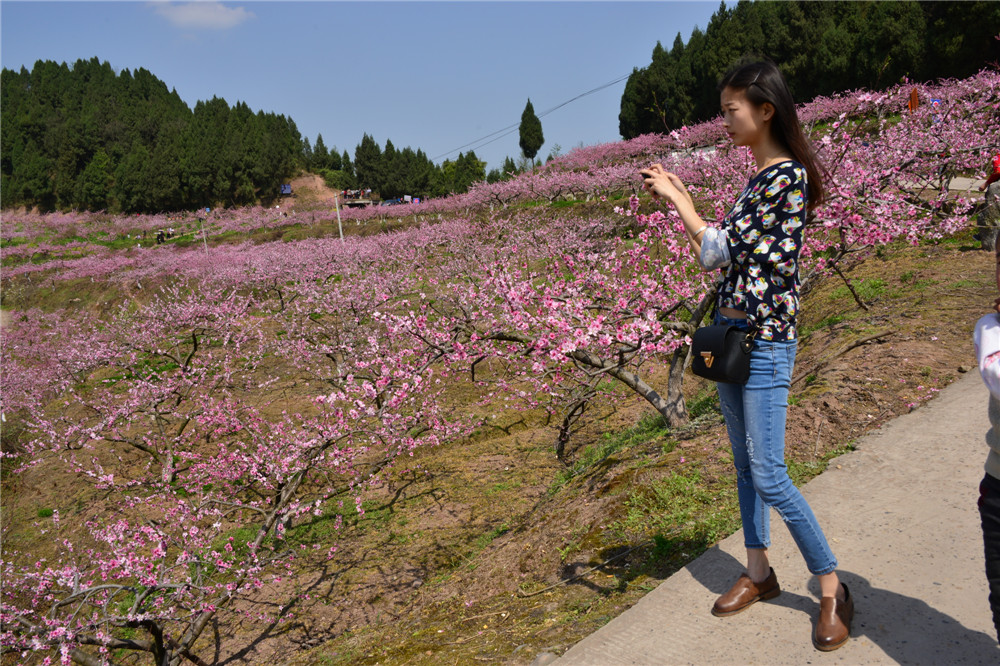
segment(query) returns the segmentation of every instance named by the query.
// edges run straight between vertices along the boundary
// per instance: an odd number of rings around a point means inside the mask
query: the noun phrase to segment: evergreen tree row
[[[450,193],[464,193],[474,183],[485,179],[485,162],[478,159],[474,152],[460,153],[454,161],[447,160],[439,166],[433,163],[422,150],[408,147],[397,150],[391,140],[387,140],[384,149],[366,132],[360,144],[356,145],[353,163],[347,151],[340,154],[335,147],[331,150],[327,148],[320,133],[313,146],[307,138],[303,140],[303,165],[311,171],[323,175],[328,185],[336,189],[369,189],[380,194],[383,199],[398,199],[406,195],[422,198],[444,196]]]
[[[0,80],[0,193],[2,206],[37,206],[43,211],[76,209],[133,212],[155,212],[218,206],[239,206],[273,199],[298,166],[302,148],[301,138],[293,120],[280,115],[252,111],[243,102],[231,107],[221,98],[198,102],[192,111],[177,94],[145,69],[115,73],[110,64],[93,59],[69,65],[39,60],[30,71],[3,69]]]
[[[31,71],[3,69],[0,80],[0,206],[9,207],[24,205],[46,211],[58,210],[106,210],[116,212],[158,212],[221,206],[239,206],[271,201],[300,167],[320,174],[335,189],[371,188],[385,199],[398,199],[406,195],[426,197],[466,191],[473,183],[485,180],[485,165],[472,150],[436,166],[422,150],[396,149],[389,140],[382,149],[367,133],[355,150],[353,162],[347,150],[328,149],[319,134],[314,145],[300,134],[293,120],[280,115],[253,112],[242,101],[231,107],[221,98],[197,102],[193,110],[146,69],[116,73],[109,63],[94,58],[69,65],[39,60]]]
[[[709,119],[718,114],[717,83],[731,64],[747,55],[772,59],[781,67],[796,99],[803,100],[853,89],[881,89],[900,82],[905,77],[917,81],[966,77],[1000,60],[1000,42],[995,38],[1000,21],[1000,2],[874,2],[753,2],[742,0],[730,9],[723,2],[703,32],[696,27],[685,45],[679,32],[669,52],[657,42],[649,66],[633,70],[622,97],[618,127],[626,140],[645,133],[662,132]]]

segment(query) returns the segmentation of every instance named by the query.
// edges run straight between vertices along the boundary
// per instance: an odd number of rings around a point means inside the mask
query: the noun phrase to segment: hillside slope
[[[321,203],[333,206],[336,195],[335,191],[327,186],[323,178],[319,174],[302,173],[290,181],[295,202],[304,204],[313,203]]]

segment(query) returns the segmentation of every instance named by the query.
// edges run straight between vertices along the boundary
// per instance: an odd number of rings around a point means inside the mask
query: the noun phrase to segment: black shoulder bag
[[[692,371],[697,375],[716,382],[743,384],[748,381],[750,370],[750,356],[757,330],[752,325],[749,331],[742,330],[736,326],[725,324],[700,327],[694,334],[692,340]]]

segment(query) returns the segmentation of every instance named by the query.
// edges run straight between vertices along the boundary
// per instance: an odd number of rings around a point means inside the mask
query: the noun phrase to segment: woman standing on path
[[[723,617],[739,613],[757,601],[776,597],[781,591],[769,560],[769,507],[774,507],[787,525],[809,569],[819,580],[821,591],[820,613],[813,632],[814,647],[829,652],[848,642],[854,602],[836,573],[837,562],[811,509],[789,478],[783,456],[787,400],[796,350],[796,316],[798,308],[798,261],[806,212],[824,200],[822,169],[801,129],[788,85],[774,63],[758,62],[735,68],[720,83],[723,127],[736,145],[750,148],[758,168],[718,228],[707,226],[696,212],[692,198],[677,176],[656,163],[641,172],[647,189],[671,203],[682,220],[689,243],[705,270],[724,269],[718,294],[715,322],[756,330],[748,383],[717,385],[733,453],[747,558],[747,571],[715,603],[711,613]]]
[[[980,485],[980,495],[978,503],[984,540],[986,571],[990,592],[988,597],[999,642],[1000,638],[1000,315],[1000,296],[994,302],[992,312],[979,319],[974,328],[974,342],[980,373],[990,393],[988,412],[991,427],[985,437],[989,450],[985,465],[985,473]],[[996,285],[1000,292],[1000,235],[994,241],[994,250],[996,258]]]

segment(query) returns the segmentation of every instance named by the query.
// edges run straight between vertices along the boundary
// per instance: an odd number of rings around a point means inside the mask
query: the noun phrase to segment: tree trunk
[[[564,417],[559,430],[556,445],[556,449],[557,459],[566,465],[565,454],[565,448],[569,440],[572,433],[572,426],[583,414],[589,402],[589,398],[581,398],[570,405],[564,412]]]
[[[605,370],[608,375],[617,379],[634,391],[653,406],[663,417],[669,426],[674,427],[684,424],[687,419],[683,398],[680,392],[682,384],[682,375],[678,375],[675,382],[675,368],[676,362],[671,362],[671,374],[667,392],[674,391],[675,395],[673,399],[665,399],[654,389],[650,386],[637,374],[622,367],[604,363],[601,359],[592,353],[581,350],[577,350],[571,354],[573,358],[592,367]],[[680,365],[680,372],[683,373],[683,361]]]
[[[683,424],[688,421],[688,416],[685,399],[682,391],[683,387],[684,372],[688,365],[689,347],[675,349],[671,359],[667,390],[667,403],[671,411],[669,415],[661,413],[671,426]]]

